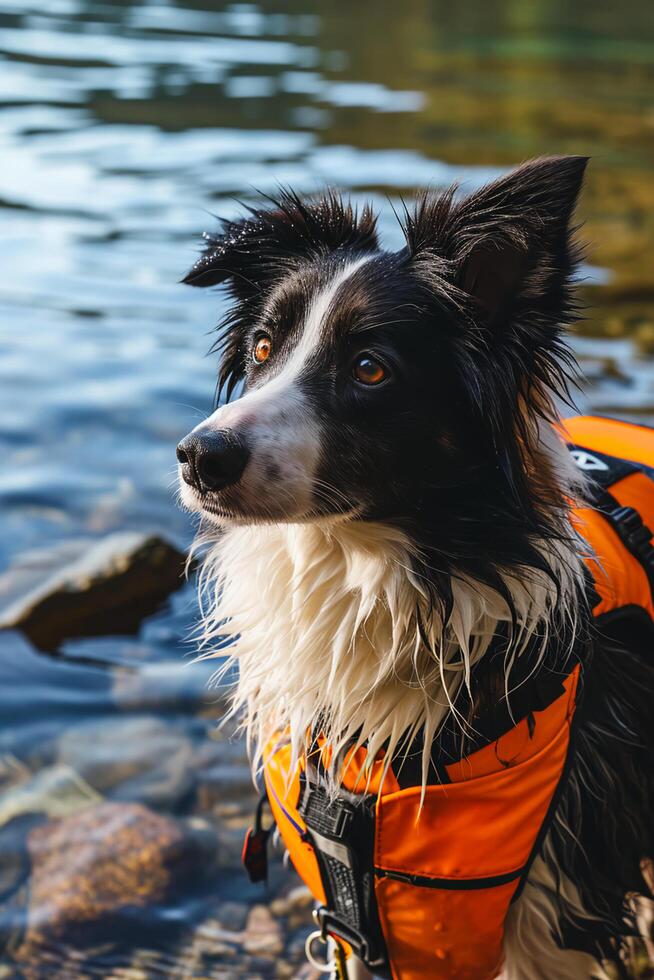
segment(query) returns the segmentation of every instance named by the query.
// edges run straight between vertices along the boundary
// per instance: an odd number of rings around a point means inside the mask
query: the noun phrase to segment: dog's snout
[[[182,477],[186,483],[200,491],[218,491],[238,482],[247,464],[250,453],[244,441],[229,430],[205,433],[193,432],[184,438],[177,447],[177,458],[181,465]]]

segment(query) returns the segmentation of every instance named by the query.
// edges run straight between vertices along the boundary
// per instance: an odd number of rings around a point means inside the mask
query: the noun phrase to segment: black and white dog
[[[214,541],[203,568],[206,642],[228,630],[238,639],[231,651],[240,669],[235,701],[256,752],[272,729],[288,728],[298,757],[316,718],[335,750],[354,738],[393,757],[411,732],[430,747],[444,723],[456,713],[455,698],[478,670],[498,629],[511,629],[515,651],[528,650],[531,673],[546,663],[553,635],[576,644],[589,622],[582,550],[570,522],[570,507],[585,491],[555,428],[555,402],[566,396],[574,365],[561,331],[577,317],[570,283],[579,257],[570,225],[587,160],[573,157],[538,159],[469,196],[425,193],[401,218],[407,245],[396,253],[382,250],[370,208],[357,212],[334,193],[306,202],[287,192],[212,236],[185,281],[196,286],[228,285],[234,304],[220,331],[220,386],[229,395],[243,384],[243,396],[222,406],[179,445],[181,501],[202,516],[203,533]],[[604,660],[594,728],[578,748],[578,760],[521,897],[510,910],[505,939],[506,978],[562,980],[607,976],[599,960],[614,955],[630,928],[632,895],[640,878],[639,859],[654,853],[653,775],[640,750],[652,745],[653,671],[626,654]],[[499,658],[494,680],[503,690],[511,664]],[[584,807],[601,812],[601,819],[581,818]]]

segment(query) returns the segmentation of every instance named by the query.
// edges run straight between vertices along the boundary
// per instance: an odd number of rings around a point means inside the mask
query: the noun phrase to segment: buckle
[[[328,935],[332,935],[342,940],[350,946],[357,957],[362,960],[369,969],[383,966],[386,962],[383,956],[377,955],[377,951],[372,948],[368,938],[349,924],[343,921],[337,914],[323,906],[313,910],[313,919],[319,927],[319,934],[326,939]]]
[[[611,511],[610,516],[621,525],[630,533],[641,527],[643,522],[639,514],[633,507],[621,506]]]

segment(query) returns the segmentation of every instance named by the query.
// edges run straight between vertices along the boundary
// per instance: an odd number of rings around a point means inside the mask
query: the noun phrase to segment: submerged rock
[[[3,793],[0,799],[0,828],[20,816],[28,814],[44,814],[52,818],[64,817],[100,802],[102,798],[77,772],[67,765],[54,765],[43,769],[32,776],[14,784],[11,789]]]
[[[124,801],[139,801],[158,808],[174,809],[191,791],[195,784],[192,742],[177,728],[156,717],[145,715],[112,717],[89,721],[70,728],[59,737],[57,748],[58,759],[72,768],[95,790]]]
[[[249,913],[243,938],[243,948],[248,953],[259,956],[277,956],[281,954],[284,945],[280,923],[272,915],[268,907],[264,905],[254,905]]]
[[[27,845],[32,864],[32,873],[25,939],[16,956],[19,962],[29,963],[49,943],[70,943],[79,949],[105,938],[126,941],[131,928],[139,932],[147,926],[147,917],[184,887],[199,880],[214,867],[215,849],[208,845],[206,832],[198,833],[179,822],[158,814],[139,804],[106,802],[74,815],[35,829],[28,836]]]
[[[83,555],[46,576],[45,580],[6,607],[0,615],[0,629],[20,629],[40,649],[55,650],[65,638],[133,632],[144,618],[154,612],[165,598],[182,584],[185,556],[171,544],[161,538],[133,532],[124,532],[111,535],[91,545]]]

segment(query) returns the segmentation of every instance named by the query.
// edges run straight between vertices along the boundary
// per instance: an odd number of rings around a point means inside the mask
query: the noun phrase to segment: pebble
[[[292,888],[286,895],[277,898],[272,901],[269,908],[274,916],[288,916],[294,911],[307,909],[311,907],[314,901],[310,891],[303,885]]]
[[[263,954],[275,956],[281,954],[284,947],[280,923],[274,919],[269,908],[264,905],[254,905],[249,913],[243,938],[243,947],[247,953],[259,956]]]
[[[232,901],[225,901],[217,907],[215,915],[221,926],[228,930],[236,932],[242,931],[245,926],[248,914],[248,907],[245,903],[241,903]]]

